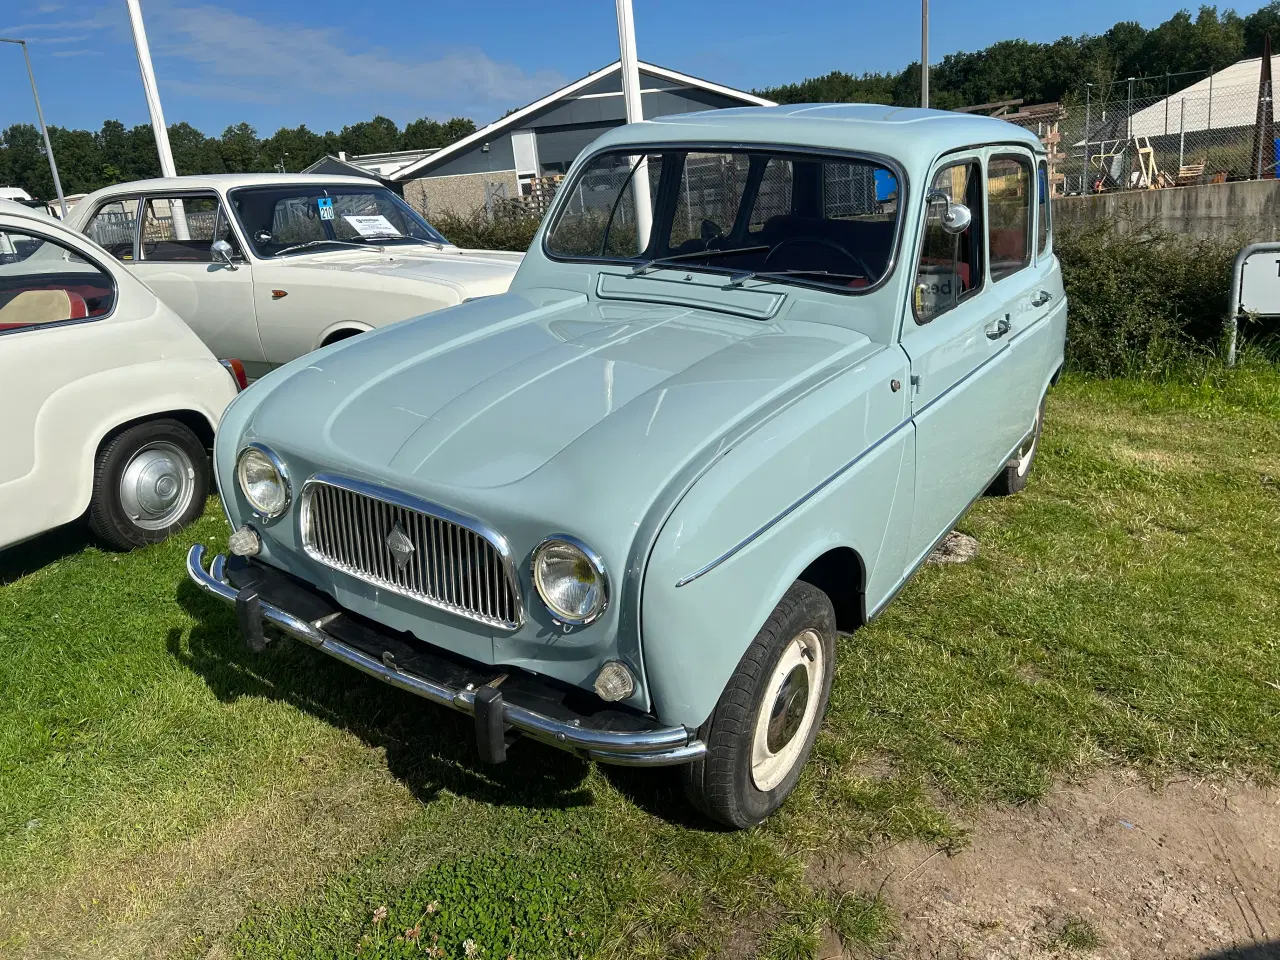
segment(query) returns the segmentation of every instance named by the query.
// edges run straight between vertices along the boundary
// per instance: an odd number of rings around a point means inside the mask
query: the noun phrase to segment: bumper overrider
[[[580,691],[562,689],[521,670],[487,666],[465,661],[342,610],[333,600],[308,585],[258,562],[217,554],[206,571],[203,545],[195,544],[187,555],[187,574],[195,586],[235,607],[243,636],[252,649],[261,649],[269,639],[263,627],[272,627],[390,685],[474,717],[478,749],[483,760],[500,763],[516,733],[601,762],[633,766],[658,766],[688,763],[705,755],[706,745],[684,726],[665,727],[648,717],[603,705],[602,701]]]

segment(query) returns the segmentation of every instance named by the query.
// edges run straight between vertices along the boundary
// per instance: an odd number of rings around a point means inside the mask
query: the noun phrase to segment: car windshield
[[[449,242],[406,203],[387,188],[375,185],[320,184],[285,184],[274,186],[241,188],[230,192],[231,205],[255,253],[260,257],[267,258],[307,249],[339,248],[354,245],[442,245]]]
[[[544,243],[551,257],[634,263],[633,274],[653,273],[664,268],[729,273],[739,281],[794,283],[834,288],[850,294],[874,285],[888,275],[899,222],[899,177],[887,166],[869,159],[752,149],[662,148],[646,154],[627,149],[603,153],[591,159],[572,183]]]

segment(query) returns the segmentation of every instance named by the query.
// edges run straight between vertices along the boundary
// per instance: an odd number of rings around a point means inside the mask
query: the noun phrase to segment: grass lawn
[[[893,837],[964,843],[956,816],[1041,796],[1054,780],[1109,764],[1137,765],[1157,777],[1177,772],[1275,778],[1280,763],[1280,373],[1261,367],[1182,384],[1066,381],[1051,394],[1041,458],[1026,493],[978,504],[960,525],[981,542],[980,557],[964,566],[927,567],[874,625],[844,639],[828,723],[799,790],[781,814],[757,831],[732,834],[708,829],[685,809],[675,775],[602,768],[525,743],[499,768],[478,764],[467,720],[371,681],[298,644],[278,644],[254,657],[238,641],[232,613],[185,583],[182,555],[193,538],[221,548],[227,530],[215,503],[188,536],[130,555],[105,554],[68,529],[0,555],[0,953],[7,956],[454,957],[812,956],[829,928],[850,944],[875,945],[891,934],[895,907],[855,880],[842,890],[820,884],[812,865]]]

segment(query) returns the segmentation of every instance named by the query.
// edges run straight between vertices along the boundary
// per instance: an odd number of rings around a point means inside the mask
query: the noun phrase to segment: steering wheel
[[[874,275],[863,260],[849,251],[841,245],[825,238],[815,237],[792,237],[779,242],[767,255],[764,262],[766,267],[782,249],[791,244],[801,243],[827,247],[847,258],[852,264],[862,271],[861,276],[870,282]],[[817,274],[822,270],[815,270]]]

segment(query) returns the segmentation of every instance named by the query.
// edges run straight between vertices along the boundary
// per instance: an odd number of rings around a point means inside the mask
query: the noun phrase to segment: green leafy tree
[[[395,122],[384,116],[378,115],[371,120],[344,127],[338,137],[339,149],[354,155],[394,151],[400,148],[400,131]]]
[[[263,170],[260,146],[256,131],[250,124],[242,123],[226,127],[220,139],[219,152],[226,171],[232,173],[257,172]]]
[[[471,119],[455,117],[444,123],[427,118],[416,120],[406,125],[400,137],[399,149],[407,150],[414,149],[442,148],[476,131],[476,125]]]
[[[298,172],[324,156],[327,152],[325,136],[313,132],[304,125],[293,128],[280,128],[269,138],[262,142],[260,150],[261,160],[271,169],[276,169],[278,164],[282,164],[287,172]]]

